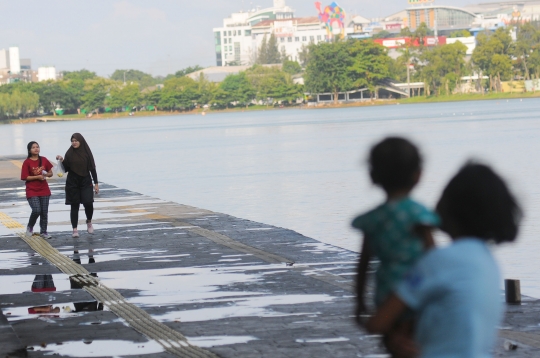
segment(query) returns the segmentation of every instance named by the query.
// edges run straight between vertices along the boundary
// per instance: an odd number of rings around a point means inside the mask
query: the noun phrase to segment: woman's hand
[[[56,160],[60,160],[62,163],[64,159],[62,156],[58,155],[56,156]]]
[[[36,179],[41,181],[45,180],[45,177],[43,175],[39,175],[35,177],[38,178]]]
[[[99,194],[99,185],[97,184],[95,184],[95,189],[94,190],[96,195]]]

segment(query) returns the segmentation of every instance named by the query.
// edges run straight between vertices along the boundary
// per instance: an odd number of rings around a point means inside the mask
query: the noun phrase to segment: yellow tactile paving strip
[[[27,236],[24,231],[19,231],[25,227],[6,214],[0,211],[0,222],[9,229],[15,230],[17,235],[23,240],[34,250],[64,273],[67,274],[97,300],[104,303],[114,314],[125,320],[128,325],[140,333],[162,345],[165,350],[180,357],[198,358],[209,357],[218,357],[213,353],[188,343],[186,337],[154,319],[142,309],[130,303],[115,290],[107,287],[94,277],[83,267],[59,252],[40,236]]]

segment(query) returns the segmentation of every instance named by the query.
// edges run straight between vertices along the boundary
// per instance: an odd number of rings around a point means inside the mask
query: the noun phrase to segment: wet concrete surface
[[[365,334],[353,322],[353,283],[357,254],[316,241],[292,231],[149,197],[105,184],[101,184],[101,194],[95,198],[94,235],[86,234],[83,209],[80,213],[80,239],[71,238],[69,207],[64,205],[63,181],[55,179],[50,181],[52,194],[49,212],[49,231],[53,236],[49,243],[99,278],[104,285],[115,289],[130,302],[142,308],[154,318],[186,336],[190,343],[207,349],[222,357],[381,357],[384,352],[379,345],[379,337]],[[0,354],[4,356],[21,348],[16,354],[35,357],[53,354],[77,357],[118,356],[171,357],[163,349],[134,330],[38,254],[10,230],[0,226]],[[540,355],[539,301],[530,300],[519,306],[510,307],[495,353],[497,357],[520,357]],[[14,163],[0,159],[0,210],[25,225],[30,212],[21,182],[12,176],[19,173]],[[517,351],[506,351],[503,346],[506,340],[518,343]]]

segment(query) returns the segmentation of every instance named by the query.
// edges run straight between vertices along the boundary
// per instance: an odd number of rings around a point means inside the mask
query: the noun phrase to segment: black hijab
[[[80,176],[84,177],[88,175],[90,171],[95,169],[96,167],[93,155],[86,141],[83,136],[79,133],[74,133],[71,137],[72,140],[74,138],[81,143],[80,144],[79,148],[74,148],[72,145],[65,154],[64,162],[69,169],[71,171]]]

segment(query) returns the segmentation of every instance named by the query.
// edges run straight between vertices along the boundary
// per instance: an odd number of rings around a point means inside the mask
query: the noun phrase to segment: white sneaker
[[[46,232],[43,233],[41,233],[40,236],[45,239],[50,239],[53,237]]]
[[[78,230],[76,229],[77,228],[73,229],[72,237],[75,238],[79,238]]]
[[[28,226],[27,227],[26,232],[26,236],[31,237],[33,234],[33,228],[32,228]]]
[[[87,230],[89,234],[93,234],[94,233],[94,229],[92,224],[91,222],[87,222]]]

